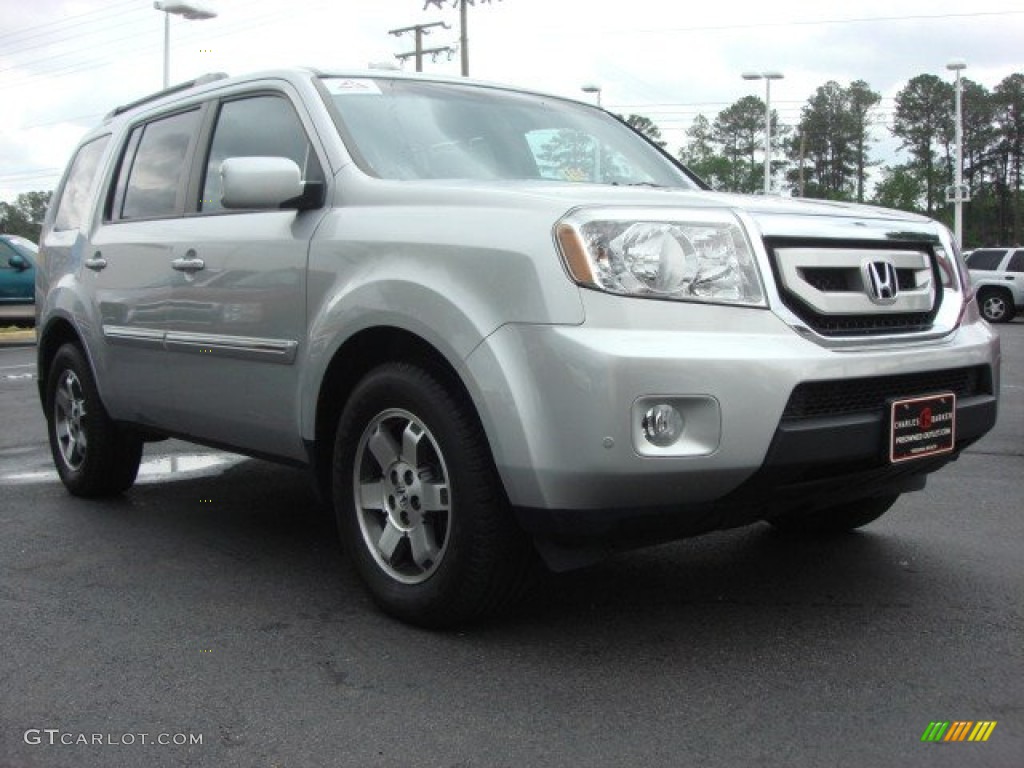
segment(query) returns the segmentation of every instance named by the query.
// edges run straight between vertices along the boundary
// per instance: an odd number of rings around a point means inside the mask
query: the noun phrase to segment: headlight
[[[729,211],[718,209],[684,211],[636,209],[584,209],[571,214],[556,225],[556,237],[569,274],[581,285],[623,295],[757,306],[765,306],[764,291],[750,244],[738,221]]]
[[[954,274],[959,278],[959,287],[963,295],[964,301],[969,301],[972,295],[972,287],[969,272],[965,262],[959,251],[954,247],[954,253],[951,257],[943,246],[936,246],[935,251],[942,275],[942,285],[947,288],[957,288],[957,282]]]

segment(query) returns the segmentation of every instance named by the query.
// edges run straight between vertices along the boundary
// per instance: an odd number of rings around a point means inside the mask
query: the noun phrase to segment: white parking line
[[[224,453],[210,454],[175,454],[156,456],[141,463],[137,480],[137,484],[149,484],[218,474],[241,462],[246,461],[247,457],[238,454]],[[0,475],[0,484],[32,484],[58,481],[59,477],[54,469],[47,468],[38,470],[20,471]]]

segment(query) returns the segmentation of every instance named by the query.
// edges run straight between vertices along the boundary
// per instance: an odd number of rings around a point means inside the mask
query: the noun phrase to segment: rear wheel
[[[989,323],[999,323],[1011,321],[1015,314],[1015,308],[1007,291],[996,289],[981,289],[978,293],[978,301],[981,314]]]
[[[129,488],[135,481],[141,458],[143,443],[140,438],[118,427],[109,417],[100,399],[91,370],[81,350],[73,344],[65,344],[59,348],[51,363],[46,385],[45,402],[49,441],[54,462],[60,478],[70,493],[85,497],[98,497],[117,494]]]
[[[406,364],[386,364],[369,373],[354,390],[340,418],[334,447],[333,498],[340,532],[350,557],[374,599],[386,612],[402,620],[426,627],[447,627],[490,615],[507,606],[521,593],[532,570],[532,546],[512,518],[479,421],[464,394],[430,370]]]
[[[786,533],[824,535],[844,533],[861,527],[877,519],[890,509],[899,497],[899,493],[881,497],[869,498],[808,513],[796,513],[768,520],[778,530]]]

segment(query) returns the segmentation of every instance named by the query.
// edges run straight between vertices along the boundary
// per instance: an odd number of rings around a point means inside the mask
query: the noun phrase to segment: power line
[[[35,51],[42,51],[66,40],[74,40],[82,42],[81,46],[61,46],[61,51],[56,53],[51,51],[41,56],[25,59],[12,59],[12,64],[0,68],[1,73],[27,67],[42,62],[51,62],[80,54],[95,51],[95,44],[88,38],[83,38],[83,32],[75,32],[66,38],[57,38],[13,52],[5,51],[5,53],[23,54]],[[103,40],[104,47],[123,41],[139,39],[139,22],[143,19],[139,18],[125,21],[119,24],[108,25],[103,28],[101,32],[107,32],[113,29],[130,26],[135,28],[133,33],[119,37]],[[85,35],[92,35],[96,31],[84,32]]]
[[[238,23],[219,33],[211,34],[191,30],[191,25],[181,25],[181,30],[177,38],[177,45],[190,43],[200,37],[204,42],[215,39],[230,38],[262,26],[269,22],[294,15],[292,9],[274,11],[250,18],[244,23]],[[108,58],[70,62],[57,68],[38,72],[28,73],[17,79],[0,84],[0,91],[28,84],[38,80],[66,76],[99,69],[115,65]],[[155,35],[152,41],[133,46],[122,48],[119,52],[119,56],[159,51],[160,43]],[[310,6],[306,9],[321,7],[328,4],[331,0],[322,0]],[[143,36],[134,35],[117,40],[137,39]],[[117,41],[103,41],[104,46]]]
[[[126,0],[116,4],[112,7],[83,13],[65,17],[59,20],[32,26],[10,32],[0,34],[0,40],[4,40],[12,37],[16,37],[30,31],[43,29],[49,27],[59,27],[75,20],[91,16],[94,16],[106,18],[110,15],[120,15],[116,8],[130,5],[135,6],[138,2],[135,0]],[[26,36],[26,39],[40,36],[48,33],[44,32]]]
[[[119,23],[113,23],[106,19],[84,22],[78,27],[40,34],[35,37],[43,39],[32,42],[26,41],[19,47],[5,47],[4,52],[6,57],[29,55],[37,51],[49,50],[48,56],[61,56],[66,54],[53,52],[53,46],[60,45],[60,51],[70,47],[73,52],[88,46],[89,36],[126,26],[134,26],[138,28],[143,18],[141,14],[128,12],[117,14],[116,18]],[[89,25],[102,24],[102,27],[90,29]],[[75,43],[85,44],[76,48]]]
[[[107,112],[100,112],[86,115],[82,115],[49,121],[41,123],[36,123],[25,125],[18,125],[2,128],[0,128],[0,135],[9,134],[20,131],[49,127],[57,125],[70,124],[81,122],[92,123],[102,117]]]
[[[739,24],[705,25],[673,28],[669,27],[629,30],[619,30],[619,32],[644,34],[651,33],[680,32],[713,31],[745,29],[756,29],[801,26],[830,25],[902,21],[921,21],[963,18],[978,18],[1024,14],[1024,10],[936,14],[925,14],[898,16],[816,20],[798,20]]]
[[[42,179],[58,177],[61,173],[61,169],[54,168],[52,169],[41,169],[37,171],[20,173],[0,174],[0,183],[6,182],[9,183],[23,183],[37,179]]]
[[[458,48],[460,53],[461,74],[464,78],[469,76],[469,48],[468,25],[468,6],[476,4],[477,0],[452,0],[452,6],[458,6],[460,14],[459,28],[460,32]],[[436,6],[438,10],[442,10],[445,0],[425,0],[423,10],[431,6]],[[489,4],[493,0],[478,0],[483,4]]]

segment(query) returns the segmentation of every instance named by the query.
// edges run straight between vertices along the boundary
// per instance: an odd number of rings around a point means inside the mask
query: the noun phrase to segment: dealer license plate
[[[890,462],[896,463],[948,453],[953,450],[955,439],[956,396],[952,392],[928,396],[898,400],[891,403],[890,434]]]

